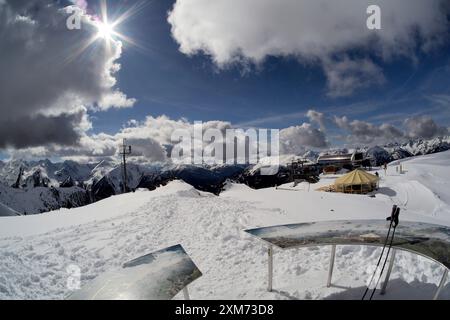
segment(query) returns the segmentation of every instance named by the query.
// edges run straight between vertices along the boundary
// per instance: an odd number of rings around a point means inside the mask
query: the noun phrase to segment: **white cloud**
[[[437,136],[441,136],[448,135],[449,132],[447,127],[439,126],[431,117],[425,116],[418,117],[412,117],[405,120],[405,124],[407,131],[407,136],[411,138],[423,138],[427,139],[432,138]]]
[[[193,124],[185,119],[175,120],[171,119],[166,116],[155,117],[149,116],[142,122],[131,120],[120,130],[114,134],[110,134],[102,133],[89,135],[85,132],[80,133],[81,137],[78,145],[70,146],[51,145],[44,148],[38,147],[24,148],[20,150],[9,149],[9,153],[17,157],[58,157],[86,162],[91,161],[97,161],[101,159],[109,159],[117,157],[119,149],[124,139],[133,147],[132,160],[140,162],[168,161],[168,153],[173,147],[176,142],[172,141],[172,133],[178,129],[183,129],[193,133]],[[203,123],[203,131],[212,128],[218,129],[222,132],[232,127],[230,123],[221,121],[211,121]]]
[[[378,144],[383,144],[387,142],[391,142],[398,141],[404,138],[404,133],[398,128],[388,123],[384,123],[380,125],[376,125],[365,121],[357,120],[350,121],[346,116],[340,117],[334,116],[334,123],[341,129],[348,132],[347,141],[353,143],[369,145]]]
[[[280,130],[280,143],[281,153],[286,154],[300,154],[304,153],[307,148],[323,148],[329,146],[325,135],[320,129],[314,128],[310,123],[304,123],[299,126],[294,126],[290,127]]]
[[[303,62],[316,63],[322,66],[328,79],[329,96],[341,96],[351,94],[354,90],[366,87],[371,84],[382,84],[383,77],[380,70],[369,57],[376,55],[381,59],[388,60],[397,56],[413,58],[417,47],[428,50],[442,41],[442,34],[448,34],[448,24],[446,15],[449,6],[447,0],[339,0],[242,0],[238,1],[220,0],[177,0],[167,19],[172,28],[172,36],[179,44],[180,51],[188,56],[202,53],[209,55],[220,68],[224,68],[233,63],[262,63],[267,56],[294,56]],[[382,20],[382,30],[373,31],[366,28],[366,9],[371,3],[381,6]],[[351,59],[344,54],[349,50],[359,50],[359,57]]]
[[[317,123],[320,127],[322,131],[325,131],[327,126],[327,119],[324,114],[325,113],[318,112],[314,110],[308,110],[308,113],[307,111],[306,115],[312,123],[313,122]]]
[[[114,134],[108,134],[102,133],[89,135],[84,132],[80,133],[80,143],[75,146],[65,146],[53,145],[45,147],[26,148],[19,150],[9,149],[8,153],[14,157],[26,158],[31,157],[37,158],[58,157],[86,162],[104,159],[117,159],[119,149],[124,138],[133,149],[132,160],[136,162],[161,162],[170,161],[170,152],[180,142],[171,140],[175,130],[187,130],[193,137],[194,123],[184,119],[174,120],[165,116],[155,117],[149,116],[143,121],[130,120],[121,130]],[[401,142],[411,138],[430,138],[435,136],[448,134],[448,128],[438,126],[430,117],[416,117],[407,119],[401,128],[388,123],[374,124],[366,121],[352,120],[346,117],[331,116],[311,109],[307,114],[311,121],[323,126],[320,130],[312,124],[308,123],[281,129],[280,134],[280,154],[302,154],[311,149],[322,149],[330,146],[326,132],[333,132],[333,137],[341,136],[342,142],[354,145],[382,145],[386,143],[397,141]],[[209,129],[215,129],[225,137],[226,130],[234,128],[231,123],[222,121],[209,121],[202,124],[203,134]],[[244,129],[235,133],[241,147],[244,143],[243,135]],[[202,142],[198,142],[197,147],[193,151],[197,154],[201,155]],[[203,141],[203,147],[207,146],[210,142]],[[336,135],[335,128],[340,130],[340,135]],[[216,142],[224,142],[220,138]],[[255,149],[257,145],[252,145]]]
[[[350,133],[347,137],[348,142],[367,144],[383,144],[388,142],[401,141],[410,138],[415,139],[419,138],[424,139],[429,139],[438,136],[445,136],[449,134],[448,128],[438,125],[430,116],[419,116],[408,118],[404,121],[404,125],[400,127],[387,123],[376,125],[365,121],[355,120],[351,121],[346,117],[340,117],[334,116],[334,123],[341,129]]]
[[[136,99],[133,98],[129,99],[125,94],[121,92],[116,90],[117,91],[114,91],[104,95],[101,99],[98,104],[101,110],[106,110],[113,107],[118,108],[127,108],[131,107],[136,103]]]
[[[326,61],[324,64],[324,71],[327,77],[328,95],[332,97],[337,97],[348,96],[354,93],[356,90],[384,83],[385,79],[382,70],[369,59],[364,59],[352,60],[346,57],[336,61]]]
[[[169,161],[170,152],[178,142],[171,139],[175,130],[187,130],[193,137],[194,124],[185,119],[175,120],[171,119],[166,116],[154,117],[149,116],[142,123],[135,120],[131,121],[116,134],[107,134],[103,133],[90,135],[82,132],[80,142],[77,146],[54,146],[25,148],[20,150],[9,149],[9,153],[15,157],[35,157],[39,158],[52,157],[57,157],[85,162],[116,158],[122,141],[126,138],[127,144],[132,145],[133,150],[132,157],[134,161],[142,162]],[[298,126],[294,126],[280,130],[280,143],[281,153],[301,153],[310,148],[322,148],[327,146],[326,136],[322,131],[307,123]],[[219,121],[209,121],[202,124],[203,134],[209,129],[215,129],[225,137],[227,129],[234,129],[229,122]],[[245,130],[235,130],[238,143],[241,147],[245,144],[244,134]],[[203,147],[207,147],[211,142],[203,140]],[[193,151],[201,155],[200,148]],[[221,143],[225,141],[219,138],[216,142]],[[201,141],[196,146],[202,146]],[[256,150],[257,146],[251,145]]]

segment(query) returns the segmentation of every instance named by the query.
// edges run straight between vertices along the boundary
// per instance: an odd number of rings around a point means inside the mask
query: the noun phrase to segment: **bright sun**
[[[91,38],[80,46],[70,58],[71,59],[80,54],[97,41],[103,40],[106,49],[111,51],[113,41],[122,44],[121,40],[129,44],[137,46],[137,43],[131,38],[126,36],[119,31],[121,24],[141,10],[143,6],[151,2],[138,2],[112,21],[108,20],[108,15],[107,0],[98,0],[102,3],[100,7],[101,13],[98,15],[94,15],[85,14],[88,16],[86,20],[93,28],[94,33]],[[0,0],[1,4],[4,0]]]
[[[113,25],[112,25],[108,23],[99,22],[97,25],[98,32],[97,35],[98,38],[109,39],[111,39],[114,33]]]

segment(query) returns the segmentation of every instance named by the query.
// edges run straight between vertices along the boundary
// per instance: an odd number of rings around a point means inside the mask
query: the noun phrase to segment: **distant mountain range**
[[[376,165],[381,165],[386,162],[389,162],[413,156],[424,155],[450,150],[450,136],[445,137],[440,137],[427,140],[422,139],[412,140],[405,143],[392,143],[381,147],[377,146],[365,149],[367,155],[372,157]]]
[[[53,163],[48,160],[34,161],[13,160],[0,163],[0,215],[13,215],[10,213],[33,214],[45,212],[63,207],[70,208],[82,206],[111,196],[122,192],[122,170],[120,162],[104,161],[97,163],[79,163],[72,161],[66,161],[59,163]],[[228,180],[244,183],[254,188],[267,187],[287,182],[289,175],[286,165],[297,159],[301,158],[315,162],[320,154],[327,153],[347,153],[348,149],[335,149],[319,152],[312,149],[301,155],[285,155],[280,157],[280,171],[274,176],[263,176],[259,175],[260,164],[254,166],[236,165],[199,166],[193,165],[175,165],[168,163],[138,164],[130,163],[127,167],[128,187],[132,190],[139,188],[145,188],[152,190],[175,179],[180,179],[190,184],[199,190],[219,194]],[[372,159],[373,165],[378,165],[404,158],[450,150],[450,137],[444,137],[427,140],[412,140],[403,144],[394,143],[383,146],[364,147],[359,149]]]

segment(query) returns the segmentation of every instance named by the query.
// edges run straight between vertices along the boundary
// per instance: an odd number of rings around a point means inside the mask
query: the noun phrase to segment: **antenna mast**
[[[127,184],[127,176],[126,161],[126,157],[131,154],[131,146],[127,146],[126,143],[126,139],[123,139],[122,151],[119,153],[122,157],[123,173],[123,192],[125,193],[129,191]]]

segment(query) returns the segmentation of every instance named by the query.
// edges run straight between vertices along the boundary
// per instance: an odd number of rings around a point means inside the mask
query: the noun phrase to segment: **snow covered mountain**
[[[67,161],[60,163],[53,163],[49,160],[33,161],[13,160],[4,163],[0,168],[0,203],[22,214],[33,214],[45,212],[62,208],[72,208],[86,205],[92,202],[89,183],[94,180],[101,168],[107,173],[112,168],[105,169],[106,165],[100,166],[97,164],[81,164],[71,161]]]
[[[401,149],[407,151],[415,156],[420,155],[431,154],[448,150],[450,149],[450,136],[445,137],[439,137],[428,140],[419,139],[417,140],[411,140],[408,142],[401,145]]]
[[[101,164],[96,167],[92,176],[87,182],[88,189],[91,191],[94,201],[98,201],[123,192],[123,170],[121,164],[112,167],[108,164]],[[143,177],[162,172],[163,168],[158,164],[146,166],[137,164],[129,163],[127,166],[127,186],[131,191],[141,187],[139,185]]]
[[[45,212],[65,207],[76,207],[104,199],[123,192],[123,175],[121,163],[105,161],[97,163],[80,164],[73,161],[67,161],[60,163],[53,163],[49,160],[29,161],[13,160],[2,164],[0,168],[0,202],[23,214],[32,214]],[[142,187],[152,190],[173,180],[183,180],[198,189],[216,194],[220,193],[226,180],[234,177],[243,172],[246,166],[211,166],[173,165],[168,163],[140,164],[128,163],[127,168],[127,186],[131,191]]]
[[[82,164],[71,161],[65,161],[61,163],[53,163],[49,160],[29,161],[15,159],[4,163],[0,168],[0,180],[3,184],[11,186],[15,185],[18,188],[26,188],[42,186],[52,186],[57,187],[70,177],[76,182],[83,182],[88,180],[93,175],[93,171],[98,164]]]
[[[309,150],[303,154],[302,157],[304,159],[311,160],[309,161],[315,162],[320,155],[320,152],[318,152],[313,150]]]
[[[98,201],[123,192],[121,162],[103,161],[96,163],[79,163],[72,161],[66,161],[59,163],[53,163],[49,160],[31,161],[15,160],[0,163],[0,202],[21,213],[39,213],[67,206],[75,207]],[[127,185],[130,190],[145,188],[152,190],[173,180],[182,180],[199,190],[210,192],[217,195],[222,191],[227,180],[243,183],[257,189],[287,183],[289,179],[289,171],[287,167],[292,161],[300,159],[308,159],[314,162],[321,153],[310,149],[304,155],[284,155],[280,157],[280,169],[275,176],[260,176],[259,171],[264,162],[253,166],[231,165],[214,166],[176,165],[168,163],[140,164],[129,163],[127,170]],[[413,140],[402,144],[394,143],[383,146],[376,146],[369,148],[362,148],[373,161],[373,165],[381,165],[389,162],[414,156],[440,152],[450,149],[450,137],[427,140]],[[330,149],[326,153],[348,153],[349,149]]]
[[[448,150],[450,150],[450,136],[445,137],[440,137],[427,140],[419,139],[410,141],[403,143],[393,143],[382,146],[375,146],[370,148],[366,148],[366,154],[373,159],[376,165],[381,165],[385,163],[414,156],[421,155],[431,154]]]
[[[37,187],[30,189],[19,189],[13,188],[0,184],[0,204],[21,214],[26,215],[41,213],[59,209],[62,208],[73,208],[83,206],[91,203],[90,194],[85,190],[78,187],[65,188],[43,187]]]

